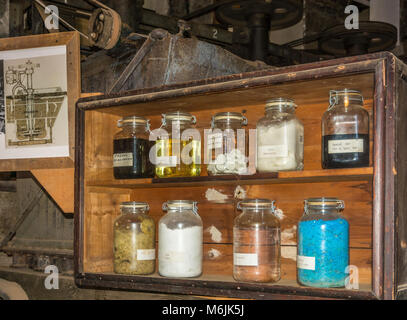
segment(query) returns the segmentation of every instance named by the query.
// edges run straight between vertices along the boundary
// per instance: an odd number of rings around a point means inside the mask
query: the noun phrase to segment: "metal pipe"
[[[270,17],[263,13],[255,13],[250,15],[248,21],[248,27],[250,30],[250,50],[251,60],[257,60],[266,61],[268,54],[269,35],[270,23]]]

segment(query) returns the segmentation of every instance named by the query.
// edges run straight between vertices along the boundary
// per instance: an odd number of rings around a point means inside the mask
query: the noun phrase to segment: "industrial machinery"
[[[143,8],[144,0],[105,1],[89,0],[64,1],[60,0],[47,1],[43,0],[35,0],[34,11],[29,14],[31,27],[39,33],[47,31],[42,28],[44,16],[43,11],[46,5],[53,4],[58,6],[62,25],[69,30],[77,28],[83,36],[83,52],[89,54],[95,52],[95,48],[111,50],[114,55],[115,48],[126,45],[147,35],[157,27],[174,34],[178,33],[182,23],[185,37],[193,36],[201,40],[218,45],[245,59],[262,61],[277,66],[305,63],[338,57],[393,49],[397,40],[397,29],[393,26],[385,23],[366,21],[361,22],[359,30],[347,30],[343,25],[333,26],[322,32],[293,41],[284,45],[279,45],[269,40],[269,32],[293,26],[303,19],[304,1],[300,0],[219,0],[197,10],[180,17],[172,17],[158,14],[154,11]],[[196,19],[212,12],[215,16],[217,24],[196,23]],[[300,45],[307,44],[311,42],[318,42],[318,50],[308,51],[304,49],[295,49]]]

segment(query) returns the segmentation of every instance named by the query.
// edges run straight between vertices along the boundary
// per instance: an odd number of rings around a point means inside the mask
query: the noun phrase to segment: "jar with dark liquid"
[[[117,126],[123,129],[114,136],[113,149],[113,167],[114,177],[117,179],[121,179],[144,178],[154,177],[154,173],[155,167],[149,159],[149,153],[151,148],[154,144],[154,141],[149,141],[149,121],[143,117],[131,116],[119,120]]]
[[[369,166],[369,114],[363,107],[363,98],[360,92],[353,90],[346,89],[339,91],[330,91],[330,105],[328,109],[324,114],[322,120],[322,166],[324,169],[337,168],[349,168]]]

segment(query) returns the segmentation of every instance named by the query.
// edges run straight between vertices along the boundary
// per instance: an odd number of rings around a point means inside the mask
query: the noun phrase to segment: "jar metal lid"
[[[123,202],[120,204],[120,208],[123,209],[131,209],[135,210],[140,209],[144,209],[149,210],[149,204],[145,202],[141,202],[131,201],[129,202]]]
[[[295,109],[297,106],[294,101],[293,99],[278,97],[280,98],[274,98],[266,101],[266,105],[265,109],[266,111],[270,110],[281,109]]]
[[[213,121],[225,120],[229,120],[246,121],[247,124],[247,118],[240,113],[236,112],[220,112],[222,113],[217,113],[212,117]]]
[[[137,116],[130,116],[119,119],[117,123],[117,127],[121,127],[129,125],[136,126],[145,126],[148,130],[149,128],[149,120],[143,117]]]
[[[240,113],[236,112],[223,112],[219,113],[216,113],[216,114],[212,116],[211,125],[213,128],[215,123],[220,122],[239,122],[243,125],[247,125],[247,121],[248,122],[246,117]]]
[[[193,123],[193,124],[196,123],[196,117],[187,112],[179,111],[172,111],[174,112],[170,112],[163,114],[162,115],[162,123],[164,124],[168,121],[185,121]]]
[[[330,105],[328,109],[332,108],[332,107],[338,103],[339,99],[339,98],[344,99],[346,105],[350,102],[349,101],[357,102],[363,105],[364,101],[364,99],[360,91],[344,88],[346,89],[338,90],[330,90],[329,95],[330,93],[329,101]]]
[[[339,209],[339,210],[344,209],[344,201],[337,198],[327,197],[323,197],[319,198],[311,198],[307,199],[304,201],[304,205],[305,209],[311,208],[320,209],[329,208],[334,209],[332,208]]]
[[[274,200],[264,199],[246,199],[241,201],[237,203],[237,208],[241,210],[246,209],[255,209],[253,210],[260,209],[270,209],[273,213],[275,210],[275,204],[274,206],[275,201]]]
[[[197,213],[197,201],[189,200],[170,200],[163,203],[163,209],[164,211],[171,210],[191,210],[196,213]]]

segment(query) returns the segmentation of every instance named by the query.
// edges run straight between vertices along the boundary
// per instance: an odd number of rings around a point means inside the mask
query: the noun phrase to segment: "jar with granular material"
[[[363,107],[363,97],[360,92],[353,90],[346,89],[338,91],[330,91],[330,105],[328,109],[324,114],[322,118],[322,166],[324,169],[337,168],[348,168],[369,166],[369,114]]]
[[[159,272],[161,276],[168,277],[196,277],[202,274],[203,244],[203,224],[197,210],[197,202],[189,200],[171,200],[163,204],[163,209],[168,213],[162,217],[159,222]]]
[[[304,129],[302,122],[295,115],[296,104],[292,100],[284,98],[278,98],[267,101],[265,111],[265,116],[258,121],[257,126],[257,158],[256,165],[257,171],[261,173],[303,169]]]
[[[149,207],[147,203],[141,202],[124,202],[120,204],[121,214],[114,222],[113,235],[114,233],[114,272],[121,274],[138,275],[152,274],[155,270],[155,224],[153,219],[148,215]]]
[[[234,279],[238,281],[257,282],[277,282],[280,278],[280,250],[281,236],[279,219],[274,215],[274,201],[266,199],[247,199],[238,203],[237,208],[243,211],[234,221],[233,236],[234,272],[233,273]]]
[[[155,167],[149,158],[149,152],[154,143],[153,141],[149,141],[149,124],[148,120],[142,117],[134,116],[130,116],[119,120],[117,126],[123,129],[114,136],[113,149],[113,171],[115,179],[122,179],[145,178],[154,177],[154,171]]]
[[[247,162],[246,151],[247,147],[246,140],[246,135],[243,126],[247,125],[247,118],[240,113],[236,112],[224,112],[215,114],[212,118],[211,131],[207,137],[207,149],[209,161],[207,168],[208,174],[213,175],[236,174],[247,174]]]
[[[160,135],[156,142],[156,165],[155,170],[156,176],[160,178],[173,177],[180,177],[199,176],[201,172],[201,148],[200,135],[198,130],[194,129],[193,125],[196,123],[196,117],[186,112],[176,111],[167,113],[162,115],[162,124],[161,129],[166,133]]]
[[[347,274],[347,269],[349,262],[349,225],[347,221],[340,212],[344,209],[344,202],[335,198],[311,198],[305,201],[304,209],[304,213],[298,225],[298,253],[297,260],[298,282],[303,285],[313,287],[344,287]]]

